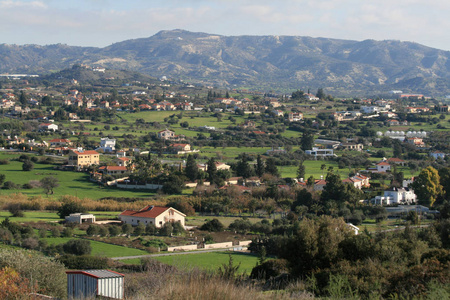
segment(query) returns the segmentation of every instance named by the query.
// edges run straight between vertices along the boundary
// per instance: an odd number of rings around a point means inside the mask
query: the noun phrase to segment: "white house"
[[[406,188],[392,188],[392,189],[384,191],[384,195],[382,196],[378,196],[376,197],[372,200],[373,204],[380,205],[403,204],[412,204],[416,202],[417,201],[417,197],[412,189]]]
[[[115,151],[116,139],[105,138],[101,138],[100,145],[100,147],[95,150],[102,150],[105,152],[111,152]]]
[[[43,123],[39,125],[38,129],[42,131],[57,131],[58,129],[58,125],[51,123]]]
[[[445,153],[444,153],[440,151],[436,151],[429,153],[429,156],[434,158],[435,159],[440,159],[438,158],[444,159],[445,157]]]
[[[381,162],[376,165],[377,171],[379,173],[381,173],[386,172],[391,170],[391,168],[390,164],[384,161]]]
[[[331,156],[335,156],[334,151],[333,149],[321,149],[314,147],[313,146],[312,150],[307,150],[304,152],[308,155],[311,155],[315,157],[322,157]]]
[[[151,224],[155,225],[157,228],[161,228],[165,223],[170,222],[174,223],[179,221],[184,228],[185,224],[185,219],[186,215],[179,211],[171,207],[166,207],[149,205],[138,211],[126,210],[118,216],[121,221],[126,224],[130,224],[136,226],[140,224],[146,225]]]

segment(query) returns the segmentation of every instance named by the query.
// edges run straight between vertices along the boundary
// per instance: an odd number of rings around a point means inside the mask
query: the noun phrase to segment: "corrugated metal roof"
[[[97,278],[109,278],[120,277],[124,277],[124,275],[120,273],[109,270],[85,270],[81,271],[68,271],[65,273],[70,274],[83,274]]]

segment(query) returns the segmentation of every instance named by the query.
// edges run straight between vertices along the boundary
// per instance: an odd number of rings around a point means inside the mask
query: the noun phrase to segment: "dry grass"
[[[290,299],[294,294],[287,292],[265,292],[254,286],[251,281],[236,282],[223,279],[214,274],[194,269],[186,270],[175,269],[166,265],[155,262],[150,262],[145,268],[143,272],[132,273],[125,276],[125,294],[127,299],[135,299],[139,300],[150,299],[176,299],[189,300],[212,299],[224,300],[247,299],[257,300],[280,299]],[[311,295],[298,293],[295,293],[295,299],[311,299]]]

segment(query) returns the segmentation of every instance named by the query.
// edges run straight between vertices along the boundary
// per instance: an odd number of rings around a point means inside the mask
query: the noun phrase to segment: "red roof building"
[[[126,224],[130,224],[136,226],[140,224],[148,225],[150,224],[154,225],[158,228],[161,228],[165,223],[170,222],[180,222],[183,227],[185,224],[185,219],[186,215],[179,211],[171,207],[166,207],[149,205],[138,211],[126,210],[119,215],[119,219]]]

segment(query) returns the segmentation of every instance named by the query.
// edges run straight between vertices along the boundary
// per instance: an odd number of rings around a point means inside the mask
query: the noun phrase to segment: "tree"
[[[248,162],[249,160],[248,155],[245,153],[243,153],[239,161],[236,166],[236,172],[238,176],[242,176],[245,180],[246,179],[252,176],[253,173],[251,168]]]
[[[167,179],[163,185],[162,190],[165,194],[181,194],[184,186],[184,181],[178,176],[174,174],[170,174]]]
[[[146,156],[138,156],[133,160],[133,164],[129,164],[135,167],[134,171],[130,177],[136,180],[144,183],[149,182],[162,170],[162,166],[159,160],[149,154]]]
[[[320,99],[325,99],[326,96],[324,92],[323,88],[319,88],[316,94],[316,98],[317,97]]]
[[[442,195],[443,191],[443,188],[440,182],[440,177],[438,172],[434,167],[429,166],[421,171],[418,176],[411,185],[412,188],[417,196],[419,205],[420,204],[428,207],[432,207],[438,197]]]
[[[208,180],[212,183],[216,179],[217,175],[217,167],[214,158],[210,158],[207,163],[207,168]]]
[[[33,162],[29,161],[31,160],[27,160],[23,163],[22,168],[22,170],[25,171],[29,171],[33,170],[34,166]]]
[[[321,198],[322,202],[325,203],[329,201],[336,201],[337,203],[341,203],[345,201],[344,195],[345,187],[340,177],[340,175],[329,172],[327,175],[326,180],[326,184],[322,191]]]
[[[307,131],[305,132],[304,132],[300,142],[301,144],[301,148],[303,151],[310,150],[311,150],[314,142],[314,136],[311,132]]]
[[[70,201],[65,203],[59,208],[57,213],[60,218],[63,219],[73,213],[83,213],[87,211],[83,206],[81,203],[79,203],[72,201]]]
[[[23,91],[21,91],[21,93],[19,97],[19,101],[22,106],[23,107],[27,105],[28,101],[27,97]]]
[[[2,186],[6,178],[7,177],[3,174],[0,174],[0,186]]]
[[[299,164],[299,166],[297,172],[297,178],[305,178],[305,175],[306,169],[303,163],[303,160],[301,160]]]
[[[264,174],[265,170],[264,162],[262,160],[261,155],[258,154],[255,167],[255,172],[258,177],[260,177]]]
[[[47,176],[49,177],[45,177],[40,180],[41,185],[47,195],[55,193],[54,192],[53,190],[59,186],[58,179],[52,176]]]
[[[202,230],[212,232],[219,232],[224,230],[224,226],[217,218],[210,220],[203,224],[200,228],[200,230]]]
[[[195,181],[198,177],[199,173],[199,171],[195,158],[194,159],[193,155],[189,154],[187,160],[186,164],[185,173],[186,177],[188,177],[191,181]]]
[[[273,175],[274,176],[279,177],[279,173],[278,169],[276,165],[276,162],[274,158],[271,157],[267,159],[265,163],[265,173],[268,173]]]

